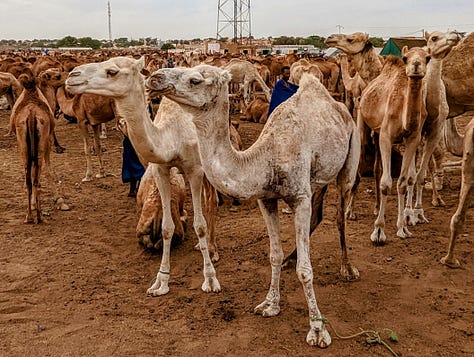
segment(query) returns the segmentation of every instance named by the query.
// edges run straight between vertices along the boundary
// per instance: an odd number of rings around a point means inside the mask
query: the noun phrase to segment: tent
[[[401,38],[390,38],[385,45],[380,53],[380,55],[386,56],[389,55],[401,56],[401,51],[404,46],[408,46],[408,48],[417,47],[421,47],[426,46],[426,41],[424,38],[414,37],[405,37]]]

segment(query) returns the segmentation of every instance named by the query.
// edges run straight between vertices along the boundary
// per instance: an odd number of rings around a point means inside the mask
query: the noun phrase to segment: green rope
[[[320,321],[324,324],[330,326],[336,336],[340,339],[345,340],[355,338],[362,335],[366,335],[366,342],[371,345],[380,344],[384,346],[391,352],[394,357],[398,357],[398,354],[382,339],[381,334],[384,332],[390,332],[390,340],[394,342],[398,342],[398,338],[397,334],[392,329],[384,328],[379,331],[368,330],[364,330],[360,327],[360,332],[347,336],[343,336],[339,334],[334,327],[329,321],[328,319],[323,316],[319,317],[311,316],[310,319],[312,321]]]

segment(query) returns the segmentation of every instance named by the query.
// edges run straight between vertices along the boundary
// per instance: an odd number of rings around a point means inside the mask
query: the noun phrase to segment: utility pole
[[[112,45],[112,39],[111,22],[111,12],[110,1],[108,1],[108,29],[109,41]]]
[[[338,33],[341,34],[341,29],[345,28],[341,25],[336,25],[336,26],[338,29]]]

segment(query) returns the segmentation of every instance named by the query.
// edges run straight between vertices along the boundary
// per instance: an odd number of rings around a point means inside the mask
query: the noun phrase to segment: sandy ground
[[[62,154],[52,153],[52,162],[71,210],[63,213],[54,209],[52,189],[44,179],[42,199],[46,222],[39,225],[22,224],[27,206],[23,175],[14,136],[6,137],[9,111],[0,110],[0,355],[7,356],[266,356],[390,356],[390,352],[380,344],[369,345],[363,336],[346,340],[338,339],[332,329],[333,344],[325,350],[309,347],[305,342],[308,326],[307,308],[302,289],[293,269],[284,270],[281,281],[281,314],[273,318],[263,318],[253,314],[254,307],[264,300],[270,281],[268,237],[256,202],[245,202],[233,213],[230,198],[218,209],[217,228],[221,260],[215,265],[222,289],[219,294],[202,292],[202,256],[192,248],[197,240],[189,222],[186,242],[172,250],[171,260],[172,268],[169,294],[158,298],[147,297],[146,292],[157,272],[162,255],[146,252],[137,243],[135,232],[138,215],[135,200],[127,197],[128,187],[120,181],[122,133],[110,129],[108,139],[104,140],[107,177],[84,183],[85,161],[78,126],[59,119],[57,127],[58,138],[67,150]],[[325,199],[324,220],[312,237],[311,251],[316,296],[321,311],[341,335],[349,335],[364,329],[371,330],[392,329],[398,334],[399,342],[390,342],[386,333],[381,336],[399,356],[474,356],[474,284],[473,213],[472,208],[455,251],[463,267],[453,271],[438,263],[447,250],[450,218],[456,208],[460,183],[459,171],[448,171],[445,176],[445,188],[441,191],[447,207],[435,208],[430,206],[430,192],[425,191],[426,214],[431,223],[412,228],[413,238],[402,240],[396,237],[396,195],[390,195],[386,230],[389,242],[383,247],[374,247],[369,240],[374,220],[373,178],[363,179],[356,206],[359,220],[347,223],[347,236],[351,262],[360,269],[361,277],[358,282],[346,283],[339,277],[340,251],[335,220],[335,191],[332,187]],[[294,232],[291,215],[280,214],[284,250],[286,255],[294,248]],[[261,128],[260,124],[242,123],[239,129],[246,146],[255,140]],[[193,211],[188,197],[187,210]]]

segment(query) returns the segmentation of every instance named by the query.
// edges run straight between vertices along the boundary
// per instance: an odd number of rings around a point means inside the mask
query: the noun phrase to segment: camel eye
[[[115,70],[110,69],[106,71],[107,75],[107,76],[111,76],[111,77],[116,75],[118,72],[119,71]]]
[[[353,39],[349,38],[347,41],[347,42],[352,43],[353,41]]]
[[[430,39],[434,42],[436,42],[438,39],[438,37],[435,36]]]
[[[203,81],[201,80],[196,78],[192,78],[191,80],[190,78],[190,83],[193,85],[197,85],[201,83]]]

